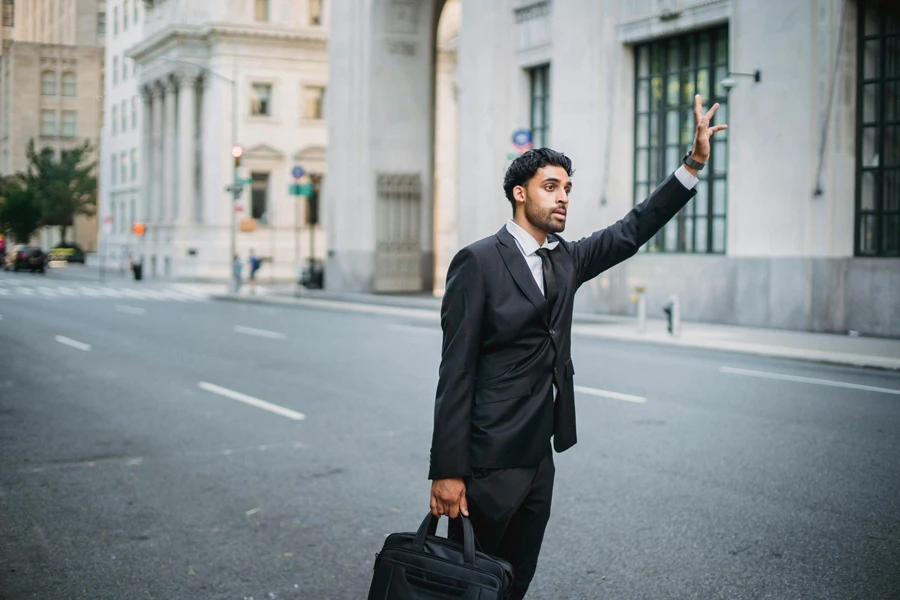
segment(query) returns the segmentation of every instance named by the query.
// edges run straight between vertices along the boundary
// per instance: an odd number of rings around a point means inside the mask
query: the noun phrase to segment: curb
[[[688,340],[681,338],[664,338],[614,332],[578,331],[580,324],[613,323],[622,321],[615,318],[607,318],[585,315],[581,319],[577,313],[574,318],[573,336],[587,337],[612,341],[640,343],[750,355],[765,357],[798,360],[823,364],[893,371],[900,371],[900,359],[881,356],[835,352],[823,350],[802,349],[765,344],[722,341]],[[302,297],[257,296],[211,295],[212,300],[240,303],[326,310],[417,319],[438,323],[440,318],[439,311],[432,308],[399,307],[385,303],[371,304],[357,301]]]

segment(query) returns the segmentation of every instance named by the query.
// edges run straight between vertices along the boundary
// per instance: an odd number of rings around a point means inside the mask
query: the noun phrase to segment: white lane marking
[[[84,351],[91,351],[91,345],[80,342],[63,336],[59,335],[55,336],[55,340],[60,343]]]
[[[0,295],[8,295],[11,293],[10,290],[4,288],[0,288]]]
[[[636,403],[646,403],[647,399],[643,397],[614,392],[605,390],[580,386],[574,386],[574,390],[579,393],[612,399]]]
[[[281,406],[274,404],[213,384],[206,382],[199,382],[198,385],[203,390],[229,398],[255,407],[263,409],[296,421],[304,420],[307,417],[303,414]]]
[[[863,385],[830,380],[812,378],[782,374],[726,367],[720,367],[720,372],[729,374],[749,376],[767,379],[805,383],[835,387],[900,395],[900,390]]]
[[[35,291],[30,288],[26,287],[20,287],[16,288],[13,288],[20,293],[27,295],[34,295]]]
[[[147,311],[143,308],[134,307],[123,305],[116,305],[115,310],[126,314],[139,315],[145,315]]]
[[[234,332],[270,339],[285,339],[286,335],[282,333],[266,330],[242,326],[234,326]]]
[[[420,333],[441,333],[441,329],[438,327],[433,327],[418,325],[391,324],[389,328],[398,331],[402,331]]]
[[[80,290],[82,294],[91,297],[97,297],[101,295],[100,292],[93,288],[81,286]]]
[[[43,295],[50,296],[56,296],[57,292],[51,288],[47,287],[41,287],[37,288]]]
[[[70,296],[76,296],[77,292],[73,289],[68,287],[62,286],[56,288],[56,291],[59,293]]]

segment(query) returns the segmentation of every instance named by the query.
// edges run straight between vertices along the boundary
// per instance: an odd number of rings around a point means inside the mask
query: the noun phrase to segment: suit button
[[[549,333],[551,336],[555,336],[555,330],[551,329],[550,328]]]

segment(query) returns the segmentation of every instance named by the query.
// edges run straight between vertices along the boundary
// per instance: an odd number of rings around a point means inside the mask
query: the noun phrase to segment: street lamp
[[[216,76],[227,82],[231,85],[232,106],[232,154],[235,160],[233,172],[232,183],[226,190],[231,194],[230,213],[230,250],[228,258],[229,286],[229,293],[237,293],[238,287],[237,274],[234,268],[234,257],[236,253],[236,221],[235,206],[241,195],[243,187],[238,175],[238,165],[240,157],[243,152],[237,141],[238,117],[237,88],[237,67],[236,62],[233,66],[232,78],[227,77],[203,65],[178,59],[163,57],[164,61],[193,66],[199,69],[204,73]],[[234,153],[240,148],[239,154]]]

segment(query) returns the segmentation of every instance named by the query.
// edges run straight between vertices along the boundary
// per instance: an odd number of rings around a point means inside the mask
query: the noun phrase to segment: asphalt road
[[[0,294],[0,597],[7,599],[267,598],[365,599],[375,555],[388,532],[415,530],[428,508],[427,466],[441,333],[433,321],[312,309],[278,308],[157,296],[50,294]],[[556,459],[554,510],[530,599],[900,599],[900,375],[889,373],[578,338],[573,347],[578,394],[579,444]],[[66,275],[0,274],[0,288],[66,287]]]

